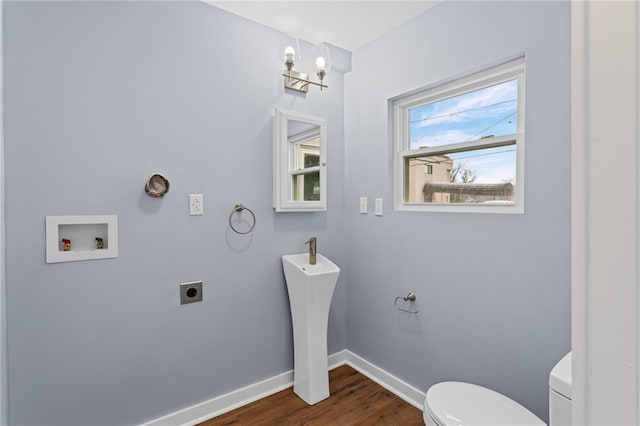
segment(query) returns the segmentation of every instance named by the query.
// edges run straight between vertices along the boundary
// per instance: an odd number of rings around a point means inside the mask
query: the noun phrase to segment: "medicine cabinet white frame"
[[[302,212],[327,211],[327,152],[326,119],[319,117],[302,113],[289,111],[277,108],[275,112],[273,124],[273,205],[276,212]],[[296,146],[301,141],[295,135],[289,136],[289,122],[296,122],[314,127],[313,134],[319,137],[319,162],[317,166],[304,168],[296,167],[297,159],[295,158]],[[294,201],[294,188],[293,181],[295,177],[315,171],[319,171],[319,200]]]

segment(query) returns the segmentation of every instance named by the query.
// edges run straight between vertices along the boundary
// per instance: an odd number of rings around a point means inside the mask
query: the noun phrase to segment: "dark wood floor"
[[[202,426],[245,425],[249,426],[266,425],[414,425],[423,425],[422,412],[348,366],[344,365],[333,370],[329,374],[331,397],[312,406],[308,405],[293,393],[292,387],[290,388],[200,424]]]

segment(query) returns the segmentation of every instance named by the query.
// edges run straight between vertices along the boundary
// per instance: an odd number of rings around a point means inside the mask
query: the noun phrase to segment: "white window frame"
[[[291,183],[294,177],[302,176],[306,176],[316,172],[321,172],[320,161],[320,144],[321,134],[320,127],[288,138],[290,151],[289,180]],[[304,160],[305,154],[318,155],[318,166],[304,167]],[[299,185],[296,192],[292,183],[291,192],[292,190],[291,199],[299,199],[304,201],[304,185]],[[317,150],[312,151],[301,146],[311,140],[318,140]]]
[[[442,84],[438,84],[407,95],[403,95],[391,100],[394,147],[394,209],[401,211],[445,212],[491,213],[524,214],[524,188],[525,184],[524,163],[524,146],[525,138],[524,131],[525,109],[525,58],[520,58],[459,79]],[[410,203],[404,201],[405,173],[405,159],[430,155],[442,155],[474,149],[488,148],[512,144],[516,145],[516,167],[515,204],[499,204],[461,203],[450,204],[426,203]],[[410,110],[419,106],[432,103],[506,82],[514,79],[518,80],[517,121],[517,132],[512,134],[421,149],[410,149]]]

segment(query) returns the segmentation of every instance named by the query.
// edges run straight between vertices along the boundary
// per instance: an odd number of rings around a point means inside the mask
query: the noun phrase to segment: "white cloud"
[[[411,142],[411,149],[416,149],[422,147],[432,147],[461,142],[469,140],[473,135],[472,133],[461,131],[463,130],[450,130],[448,131],[444,131],[432,134],[427,134]]]
[[[508,82],[431,104],[421,108],[420,115],[415,119],[412,125],[418,128],[440,126],[445,123],[454,123],[501,116],[513,111],[517,97],[517,80]]]

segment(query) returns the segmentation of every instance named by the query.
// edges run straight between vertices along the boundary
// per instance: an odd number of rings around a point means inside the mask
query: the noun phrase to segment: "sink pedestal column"
[[[299,271],[296,264],[289,264],[283,255],[283,262],[289,295],[292,315],[294,342],[294,392],[308,404],[312,405],[329,397],[328,363],[327,342],[328,317],[330,304],[339,273],[339,268],[322,256],[318,255],[317,265],[302,266]],[[323,261],[329,263],[334,269],[315,274],[308,273],[314,269],[318,270],[324,265],[318,265]]]
[[[329,397],[328,362],[327,339],[328,315],[331,293],[328,300],[324,301],[328,307],[312,309],[316,312],[296,310],[292,308],[294,340],[294,392],[310,405],[312,405]]]

